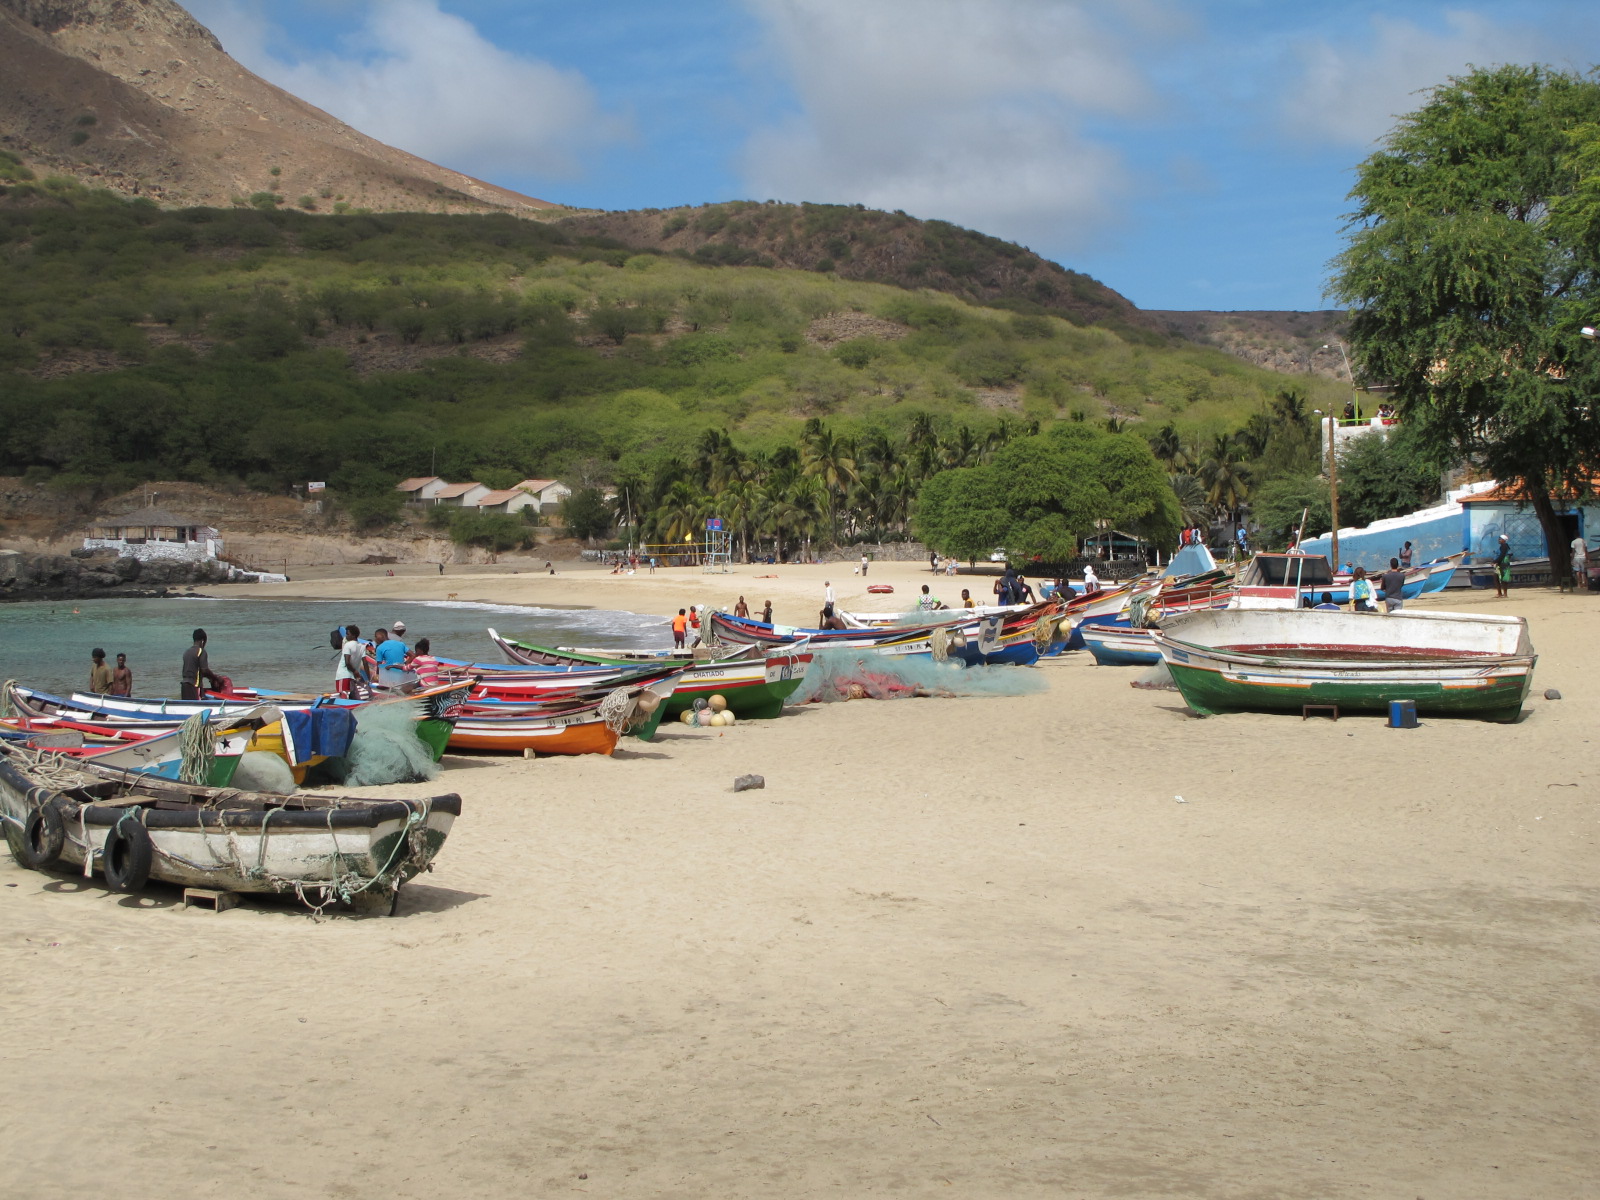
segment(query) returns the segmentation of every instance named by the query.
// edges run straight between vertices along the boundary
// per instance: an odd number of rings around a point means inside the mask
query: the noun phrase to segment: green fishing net
[[[355,787],[381,786],[389,784],[430,781],[438,776],[439,770],[427,745],[417,736],[416,721],[425,714],[424,702],[419,700],[360,706],[354,710],[356,728],[348,754],[323,763],[318,774],[334,783]]]

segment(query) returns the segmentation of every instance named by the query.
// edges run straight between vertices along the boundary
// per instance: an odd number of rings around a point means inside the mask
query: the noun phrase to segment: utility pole
[[[1327,430],[1328,448],[1328,475],[1330,487],[1330,504],[1332,525],[1330,554],[1332,570],[1337,573],[1339,563],[1339,526],[1336,465],[1336,444],[1337,420],[1331,412],[1326,414],[1319,410],[1314,410],[1315,414],[1323,418]]]

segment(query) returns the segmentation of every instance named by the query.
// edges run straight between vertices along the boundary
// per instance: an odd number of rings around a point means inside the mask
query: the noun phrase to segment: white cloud
[[[1396,116],[1417,110],[1425,101],[1420,92],[1472,67],[1548,60],[1551,48],[1543,37],[1528,29],[1508,29],[1472,12],[1450,11],[1444,15],[1445,30],[1429,30],[1405,20],[1374,16],[1369,38],[1336,44],[1324,38],[1303,41],[1293,48],[1298,67],[1289,79],[1280,121],[1284,130],[1294,136],[1340,145],[1369,146],[1392,128]]]
[[[1130,182],[1120,154],[1082,132],[1087,115],[1123,117],[1149,110],[1154,97],[1115,23],[1160,16],[1161,7],[1146,0],[1117,9],[1078,0],[920,0],[910,5],[852,0],[744,0],[767,25],[771,51],[789,78],[801,110],[786,121],[755,131],[745,148],[742,165],[745,182],[755,197],[860,203],[953,221],[1033,244],[1078,245],[1114,220]]]
[[[249,0],[194,0],[189,7],[236,59],[265,78],[375,138],[444,165],[486,178],[511,174],[574,176],[585,153],[628,136],[626,122],[601,111],[592,87],[580,73],[499,48],[483,37],[470,22],[441,10],[435,0],[367,0],[358,53],[304,53],[292,58],[274,51],[281,36]]]

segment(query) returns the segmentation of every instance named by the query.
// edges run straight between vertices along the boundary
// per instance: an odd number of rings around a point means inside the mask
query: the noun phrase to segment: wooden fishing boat
[[[423,799],[372,799],[304,793],[280,795],[185,784],[81,762],[65,762],[41,752],[0,744],[0,816],[12,853],[23,866],[44,870],[79,868],[86,877],[99,868],[112,891],[136,892],[152,880],[180,886],[253,893],[292,893],[313,910],[341,902],[361,910],[392,911],[402,884],[430,866],[460,811],[460,796],[449,794]]]
[[[744,719],[769,719],[781,715],[786,700],[800,685],[813,659],[808,642],[768,649],[752,644],[707,661],[675,659],[686,667],[667,703],[665,717],[676,717],[698,699],[720,693],[726,701],[729,710]],[[599,665],[601,651],[582,652],[535,646],[506,639],[489,629],[489,636],[505,658],[532,667]]]
[[[260,706],[255,709],[205,720],[205,733],[210,746],[195,743],[196,732],[183,727],[155,732],[122,731],[109,737],[91,735],[81,726],[45,719],[21,718],[0,722],[0,727],[20,730],[29,735],[21,744],[76,761],[176,780],[182,778],[187,760],[199,782],[223,788],[230,783],[243,754],[252,747],[258,731],[281,720],[281,714],[269,706]]]
[[[869,629],[820,630],[769,624],[714,611],[708,615],[708,632],[718,645],[781,647],[809,641],[812,650],[849,649],[893,655],[916,654],[960,660],[969,665],[1028,665],[1038,660],[1041,644],[1048,646],[1057,635],[1056,604],[1044,601],[1009,615],[967,616],[964,610],[947,610],[956,614],[910,626]]]
[[[1440,592],[1449,586],[1457,569],[1465,558],[1467,552],[1463,551],[1452,555],[1423,564],[1420,569],[1427,572],[1426,580],[1421,590],[1422,595]]]
[[[1162,655],[1153,640],[1153,629],[1095,624],[1078,626],[1085,645],[1100,666],[1152,665],[1161,661]]]
[[[1536,658],[1524,618],[1426,611],[1385,615],[1291,609],[1228,609],[1192,613],[1169,621],[1151,636],[1191,709],[1200,715],[1239,710],[1300,710],[1307,704],[1337,705],[1341,711],[1385,711],[1392,700],[1411,700],[1422,715],[1467,716],[1502,722],[1516,720],[1531,683]]]
[[[290,694],[250,689],[194,701],[113,697],[74,692],[65,698],[15,684],[7,685],[3,698],[11,710],[30,718],[61,718],[111,734],[120,730],[148,732],[175,729],[188,717],[204,712],[219,717],[249,713],[266,701],[283,714],[284,721],[259,728],[251,750],[269,752],[284,758],[301,782],[310,766],[343,752],[349,743],[325,745],[324,728],[341,723],[330,717],[311,718],[307,715],[330,710],[345,712],[369,704],[401,703],[413,700],[422,701],[415,731],[438,762],[448,740],[455,704],[472,689],[471,681],[457,681],[408,695],[381,696],[372,700]]]
[[[623,731],[623,724],[600,713],[601,701],[564,704],[517,704],[490,701],[462,708],[448,742],[450,749],[513,753],[576,755],[596,753],[611,755]]]

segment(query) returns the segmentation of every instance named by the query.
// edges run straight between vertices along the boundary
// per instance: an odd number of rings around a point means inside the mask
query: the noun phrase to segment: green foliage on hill
[[[676,254],[709,265],[795,268],[832,274],[843,279],[883,283],[907,289],[931,288],[979,304],[1058,315],[1079,324],[1097,324],[1118,330],[1133,340],[1164,344],[1160,325],[1100,281],[1047,260],[1022,246],[939,220],[919,220],[899,211],[891,213],[856,205],[735,201],[685,208],[590,214],[564,219],[562,228],[608,237],[637,248]]]
[[[951,297],[789,270],[717,267],[636,252],[600,238],[503,216],[311,215],[292,208],[164,211],[57,181],[20,181],[0,201],[0,473],[54,472],[58,480],[118,490],[144,479],[236,480],[265,489],[325,478],[340,496],[380,496],[398,477],[436,472],[452,479],[564,478],[575,486],[641,481],[633,512],[653,512],[676,482],[715,494],[690,468],[709,431],[753,462],[797,451],[810,421],[880,477],[902,479],[895,501],[847,504],[853,481],[835,477],[820,536],[905,528],[906,509],[924,478],[992,440],[1061,420],[1121,422],[1144,434],[1169,423],[1181,448],[1242,434],[1282,388],[1284,378],[1195,345],[1156,346],[1053,316],[976,307]],[[390,507],[375,500],[353,516],[381,524]],[[817,504],[800,496],[792,525]]]

